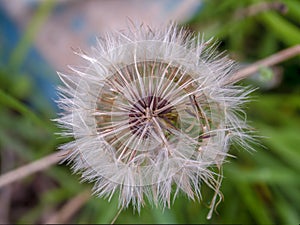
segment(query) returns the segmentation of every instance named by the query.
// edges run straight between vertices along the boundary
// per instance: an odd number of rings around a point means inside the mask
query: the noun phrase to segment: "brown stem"
[[[90,191],[85,190],[73,198],[63,205],[61,209],[53,215],[50,218],[45,224],[60,224],[69,223],[71,218],[81,209],[85,203],[89,200],[91,195]]]
[[[280,2],[261,2],[249,6],[246,8],[241,9],[236,12],[235,15],[237,19],[242,19],[246,17],[253,16],[260,13],[271,10],[275,10],[281,13],[286,13],[287,11],[287,7],[284,3]]]
[[[3,188],[0,192],[0,200],[1,204],[0,211],[0,224],[9,224],[9,218],[11,207],[12,187],[11,185],[7,185],[7,186]],[[5,172],[11,170],[13,167],[15,163],[15,156],[14,152],[10,149],[4,148],[5,149],[1,149],[1,172]]]
[[[296,45],[296,46],[291,47],[274,54],[264,59],[258,61],[236,72],[226,84],[232,84],[244,79],[256,72],[262,67],[268,67],[277,64],[290,58],[300,54],[300,45]]]
[[[118,211],[115,216],[112,220],[110,224],[114,224],[117,219],[122,211],[123,211],[124,207],[123,205]]]
[[[21,179],[36,172],[43,170],[49,167],[54,164],[58,163],[63,157],[62,153],[60,152],[55,152],[38,160],[28,164],[24,166],[22,166],[16,169],[6,173],[0,176],[0,188],[6,185]]]

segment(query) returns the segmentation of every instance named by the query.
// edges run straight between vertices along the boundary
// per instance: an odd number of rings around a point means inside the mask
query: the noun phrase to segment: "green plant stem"
[[[38,117],[38,116],[22,103],[18,100],[12,96],[11,96],[0,89],[0,103],[3,105],[5,105],[19,112],[29,119],[42,127],[45,127],[52,131],[54,131],[55,127],[47,120],[43,120]]]

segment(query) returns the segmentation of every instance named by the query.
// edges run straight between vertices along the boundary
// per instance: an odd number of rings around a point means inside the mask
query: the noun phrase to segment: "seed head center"
[[[143,138],[147,138],[149,135],[150,130],[153,128],[154,120],[153,122],[154,118],[155,118],[159,120],[165,120],[170,112],[174,109],[173,108],[168,101],[160,97],[154,96],[149,96],[142,99],[141,99],[134,104],[130,112],[129,117],[129,124],[131,124],[131,131],[135,134],[143,135]],[[159,110],[166,108],[166,110],[161,111]]]
[[[145,116],[148,121],[150,121],[154,115],[153,114],[152,110],[148,107],[145,109]]]

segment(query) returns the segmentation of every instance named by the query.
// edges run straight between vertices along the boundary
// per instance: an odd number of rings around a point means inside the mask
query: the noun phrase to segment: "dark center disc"
[[[146,138],[151,134],[149,133],[151,126],[148,125],[153,123],[151,121],[154,116],[160,121],[164,120],[163,121],[168,124],[174,126],[177,121],[178,115],[176,111],[172,105],[166,100],[158,96],[149,96],[142,99],[135,103],[130,111],[129,116],[129,120],[130,128],[133,134],[141,135],[143,133],[143,138]],[[147,123],[149,129],[145,132],[143,132],[145,128]]]

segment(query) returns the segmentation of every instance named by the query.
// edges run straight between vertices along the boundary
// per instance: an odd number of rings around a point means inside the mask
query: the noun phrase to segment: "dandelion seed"
[[[212,167],[221,168],[231,142],[235,141],[243,147],[248,147],[246,139],[250,139],[240,106],[245,102],[250,91],[229,83],[235,63],[222,54],[216,53],[216,45],[211,41],[205,42],[200,35],[192,35],[172,24],[158,29],[145,26],[134,26],[126,31],[113,33],[98,41],[98,45],[89,56],[81,52],[76,53],[89,62],[84,69],[72,68],[73,75],[58,74],[65,85],[59,89],[61,94],[59,104],[63,112],[61,117],[57,120],[65,130],[63,134],[73,136],[75,140],[64,145],[60,149],[70,152],[66,159],[73,163],[73,171],[81,173],[83,181],[95,181],[94,194],[109,198],[118,192],[120,207],[127,207],[130,203],[139,211],[147,199],[155,205],[169,206],[180,190],[192,199],[201,199],[200,185],[205,183],[216,191],[216,197],[219,193],[221,175],[213,171]]]

